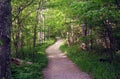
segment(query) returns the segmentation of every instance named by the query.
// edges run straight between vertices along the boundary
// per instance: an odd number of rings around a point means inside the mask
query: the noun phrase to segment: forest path
[[[91,79],[89,75],[81,71],[68,57],[63,53],[59,50],[59,48],[63,41],[62,40],[58,40],[57,42],[46,49],[46,52],[48,56],[49,64],[48,62],[48,67],[43,70],[44,78],[45,79]]]

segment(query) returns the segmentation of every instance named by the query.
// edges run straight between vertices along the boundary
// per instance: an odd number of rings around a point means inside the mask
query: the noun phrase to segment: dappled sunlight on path
[[[57,42],[46,49],[46,52],[48,56],[49,61],[48,66],[48,67],[43,70],[43,72],[45,79],[91,79],[89,75],[81,71],[80,70],[72,61],[68,59],[66,55],[59,50],[59,48],[63,41],[62,40],[58,40]]]

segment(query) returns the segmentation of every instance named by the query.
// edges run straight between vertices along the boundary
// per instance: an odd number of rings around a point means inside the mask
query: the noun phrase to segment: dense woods
[[[65,42],[63,46],[61,46],[61,50],[65,52],[66,50],[70,59],[83,69],[83,71],[85,71],[89,73],[93,76],[93,79],[120,79],[120,1],[118,0],[11,0],[0,0],[0,79],[35,79],[33,78],[39,79],[43,79],[42,73],[42,69],[47,65],[47,60],[45,52],[46,47],[54,42],[55,38],[58,37],[64,38]],[[10,59],[11,61],[11,71],[10,68]],[[101,74],[103,73],[105,69],[105,75]],[[31,63],[29,64],[25,64],[26,62]],[[22,65],[19,63],[23,61]],[[17,61],[18,58],[21,61]],[[94,70],[95,67],[100,69],[95,69]],[[79,58],[82,57],[84,58]],[[82,59],[84,60],[79,60]]]

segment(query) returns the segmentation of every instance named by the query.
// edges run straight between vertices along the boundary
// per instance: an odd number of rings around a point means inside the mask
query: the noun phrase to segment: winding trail
[[[49,64],[48,62],[48,67],[43,70],[44,78],[45,79],[91,79],[89,75],[81,71],[68,57],[63,53],[59,50],[59,48],[63,41],[62,40],[58,40],[57,42],[46,49],[46,52],[48,56]]]

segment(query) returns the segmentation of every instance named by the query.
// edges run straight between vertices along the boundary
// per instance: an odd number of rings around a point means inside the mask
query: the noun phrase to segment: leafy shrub
[[[93,79],[120,79],[120,64],[118,62],[110,64],[109,62],[101,62],[98,60],[102,57],[96,54],[90,54],[93,52],[83,51],[82,50],[76,51],[77,45],[74,46],[74,45],[70,47],[65,46],[67,45],[63,45],[59,48],[64,52],[66,51],[69,58],[76,64],[80,67],[80,69],[88,73],[92,76]]]
[[[12,79],[43,79],[42,73],[42,69],[46,66],[48,61],[47,62],[47,58],[45,52],[46,47],[47,47],[55,41],[51,40],[46,43],[43,43],[43,44],[39,46],[40,45],[36,46],[35,51],[36,51],[35,55],[35,59],[33,64],[29,65],[27,64],[23,64],[19,66],[17,66],[13,64],[11,66],[12,72],[11,70],[12,74]],[[31,52],[32,55],[32,52],[30,51],[26,49],[23,51],[25,51],[25,57],[26,57],[25,60],[26,61],[32,61],[31,57],[29,56],[27,56],[26,55],[28,55],[28,52],[30,55],[30,52]]]

